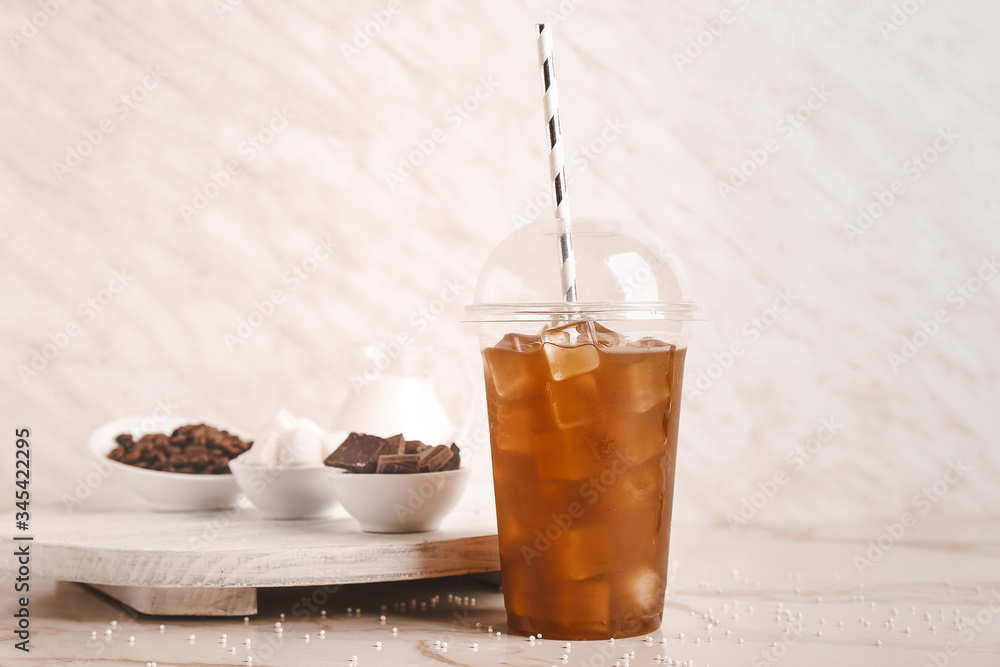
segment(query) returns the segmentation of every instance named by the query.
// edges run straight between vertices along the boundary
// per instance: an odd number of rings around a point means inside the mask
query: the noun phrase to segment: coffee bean
[[[248,449],[252,443],[244,441],[231,433],[203,424],[191,424],[179,427],[169,435],[161,433],[147,434],[135,442],[130,434],[121,434],[115,438],[116,446],[107,456],[113,460],[149,469],[192,474],[230,474],[228,462]]]

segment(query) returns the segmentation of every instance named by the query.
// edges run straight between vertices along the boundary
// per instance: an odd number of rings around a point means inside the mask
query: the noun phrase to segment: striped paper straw
[[[558,98],[552,48],[552,28],[545,24],[537,24],[538,33],[537,44],[540,69],[543,86],[543,104],[549,142],[549,168],[553,186],[555,209],[555,217],[561,220],[563,225],[559,238],[559,244],[561,264],[561,280],[565,301],[574,303],[577,299],[576,286],[576,268],[572,245],[570,213],[564,167],[564,152],[558,110]]]

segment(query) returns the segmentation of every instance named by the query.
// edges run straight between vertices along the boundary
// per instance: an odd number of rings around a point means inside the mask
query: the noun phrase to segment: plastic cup
[[[505,607],[510,631],[576,641],[647,634],[660,626],[663,613],[684,358],[692,320],[698,319],[699,309],[687,299],[685,280],[677,260],[665,244],[640,233],[623,231],[619,224],[573,221],[573,237],[577,264],[578,302],[562,303],[557,258],[558,221],[536,222],[505,239],[486,263],[476,289],[476,304],[467,308],[467,319],[476,322],[484,364]]]

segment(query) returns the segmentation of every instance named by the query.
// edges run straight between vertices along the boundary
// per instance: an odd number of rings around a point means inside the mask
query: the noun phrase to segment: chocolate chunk
[[[453,443],[450,448],[453,455],[440,469],[442,471],[458,469],[460,465],[460,451],[457,445]]]
[[[378,460],[376,472],[389,474],[418,473],[420,464],[420,456],[416,454],[391,454],[389,455],[381,455]]]
[[[403,453],[410,454],[418,454],[430,448],[430,447],[421,441],[417,440],[407,440],[405,443],[405,449]]]
[[[386,454],[396,454],[396,449],[384,439],[379,437],[352,432],[342,444],[324,460],[324,465],[341,468],[356,473],[375,473],[379,456]]]
[[[405,450],[405,439],[402,434],[398,434],[385,439],[393,449],[393,453],[401,455],[406,453]]]
[[[420,460],[420,472],[435,472],[441,470],[444,465],[453,457],[453,453],[446,445],[440,445],[427,449],[419,454]]]

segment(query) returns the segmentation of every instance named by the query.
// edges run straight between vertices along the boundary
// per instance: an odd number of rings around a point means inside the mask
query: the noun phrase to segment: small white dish
[[[438,529],[446,515],[457,506],[467,487],[471,472],[467,467],[448,471],[405,474],[365,474],[348,472],[337,468],[327,467],[329,479],[342,506],[360,524],[363,531],[375,533],[404,533],[433,531]]]
[[[242,455],[230,462],[230,468],[240,489],[259,510],[265,518],[282,520],[326,518],[337,507],[337,498],[329,478],[327,466],[322,465],[300,466],[281,465],[265,466],[241,463]]]
[[[180,426],[200,422],[188,418],[178,417],[159,419],[148,416],[134,416],[114,420],[96,429],[90,436],[88,442],[89,448],[96,457],[112,466],[113,476],[147,501],[152,509],[159,511],[209,511],[231,506],[237,501],[240,491],[233,474],[196,474],[156,471],[122,463],[108,458],[108,454],[116,447],[115,437],[123,433],[130,433],[136,440],[146,433],[171,433]]]

